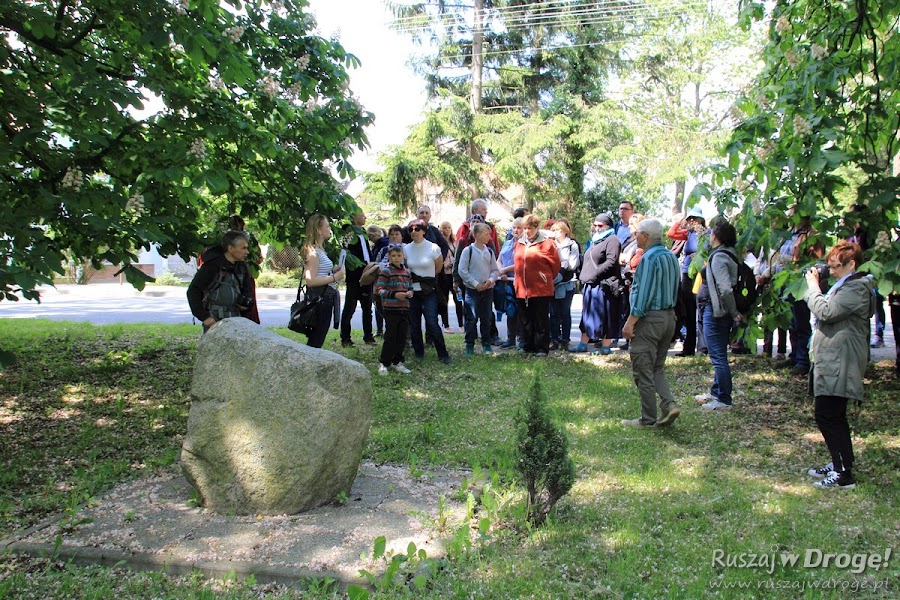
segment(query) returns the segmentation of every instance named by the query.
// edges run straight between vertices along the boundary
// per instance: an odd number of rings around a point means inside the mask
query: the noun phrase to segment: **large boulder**
[[[282,337],[242,317],[218,321],[199,341],[191,391],[192,401],[182,453],[182,464],[186,478],[197,489],[206,507],[219,513],[275,515],[302,512],[332,501],[340,491],[349,491],[356,476],[370,426],[371,375],[362,365],[332,352],[311,348]]]

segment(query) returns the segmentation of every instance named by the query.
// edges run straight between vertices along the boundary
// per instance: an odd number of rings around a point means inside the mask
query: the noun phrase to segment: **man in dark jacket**
[[[362,309],[364,343],[371,345],[377,344],[372,332],[372,298],[373,284],[361,285],[360,279],[366,265],[375,259],[367,235],[354,233],[352,239],[347,248],[348,253],[356,257],[362,263],[360,267],[353,268],[347,264],[346,277],[346,291],[340,324],[341,343],[343,347],[350,347],[354,345],[351,338],[351,321],[358,302]],[[365,212],[361,211],[353,216],[352,225],[358,228],[364,228],[367,218]]]
[[[223,237],[221,247],[211,247],[204,252],[202,265],[196,274],[187,290],[187,298],[193,315],[202,322],[204,333],[218,321],[225,318],[241,316],[241,312],[249,309],[253,301],[251,278],[245,261],[248,255],[249,237],[246,232],[233,230],[225,233]]]

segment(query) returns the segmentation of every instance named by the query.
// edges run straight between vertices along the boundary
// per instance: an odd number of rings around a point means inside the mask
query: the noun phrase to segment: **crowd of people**
[[[604,212],[591,219],[591,235],[582,250],[566,218],[544,220],[519,208],[502,244],[496,228],[487,218],[487,201],[475,200],[470,215],[455,231],[450,223],[431,224],[431,208],[422,205],[407,225],[367,226],[364,211],[352,216],[353,232],[344,246],[355,261],[335,263],[323,247],[333,230],[325,215],[313,215],[308,221],[302,254],[307,295],[323,299],[317,304],[316,325],[306,341],[310,347],[322,347],[332,323],[339,323],[341,345],[353,346],[350,323],[358,305],[362,309],[363,343],[373,345],[382,337],[378,374],[411,373],[404,363],[409,348],[420,359],[431,346],[444,364],[453,362],[443,335],[457,333],[448,316],[451,297],[455,306],[457,328],[464,332],[464,355],[493,354],[495,347],[544,358],[554,351],[609,355],[614,344],[630,353],[632,373],[640,398],[640,417],[622,421],[626,427],[668,427],[681,415],[664,370],[667,354],[679,338],[682,346],[676,357],[707,353],[713,370],[709,390],[694,397],[705,411],[727,411],[733,407],[734,395],[728,353],[752,352],[732,336],[749,315],[739,310],[741,270],[753,263],[757,289],[764,290],[779,273],[793,264],[825,258],[826,265],[806,271],[808,290],[801,298],[787,297],[791,318],[789,333],[765,330],[763,353],[798,376],[808,376],[815,399],[815,416],[832,461],[809,472],[821,487],[845,489],[854,487],[852,442],[846,415],[848,402],[863,400],[863,378],[870,348],[883,344],[884,313],[871,343],[868,324],[882,302],[871,279],[856,272],[863,259],[859,231],[827,252],[820,242],[813,243],[810,219],[798,217],[789,237],[774,252],[738,252],[735,226],[720,216],[708,227],[702,212],[695,208],[679,216],[666,232],[660,221],[637,214],[629,201],[620,202],[618,222]],[[245,266],[251,237],[241,229],[226,232],[220,249],[210,250],[187,292],[193,314],[203,323],[204,331],[223,318],[256,314],[252,277]],[[582,293],[579,342],[571,345],[573,296]],[[900,301],[890,298],[895,331],[900,320]],[[496,321],[507,318],[507,340],[500,340]],[[347,283],[342,309],[337,285]],[[835,283],[825,287],[829,274]]]

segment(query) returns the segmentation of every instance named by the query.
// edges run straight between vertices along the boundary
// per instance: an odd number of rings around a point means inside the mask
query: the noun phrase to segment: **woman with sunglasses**
[[[847,420],[847,404],[851,400],[861,403],[864,396],[863,378],[868,360],[869,348],[870,320],[875,310],[875,299],[873,281],[855,271],[863,261],[862,249],[857,243],[839,242],[827,253],[826,260],[831,276],[837,281],[824,295],[820,289],[818,269],[812,267],[805,272],[808,289],[803,298],[816,320],[810,351],[813,367],[811,371],[815,419],[831,456],[831,462],[822,467],[808,470],[809,475],[820,480],[814,486],[829,489],[853,489],[855,485],[852,469],[854,458],[849,424]]]
[[[438,321],[438,301],[436,291],[436,274],[440,272],[443,266],[442,252],[439,246],[425,239],[427,224],[421,218],[409,222],[408,229],[412,242],[405,245],[408,268],[413,282],[413,296],[410,300],[409,317],[413,349],[417,358],[424,358],[424,342],[422,336],[422,318],[425,317],[425,325],[440,360],[446,364],[451,364],[451,359],[446,347],[442,331]]]

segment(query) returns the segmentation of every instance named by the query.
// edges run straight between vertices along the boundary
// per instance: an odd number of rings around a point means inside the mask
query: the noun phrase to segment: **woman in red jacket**
[[[523,335],[524,351],[533,353],[537,356],[547,356],[549,351],[549,307],[554,295],[553,279],[560,269],[560,260],[555,242],[542,234],[540,230],[540,219],[533,214],[523,217],[524,234],[515,244],[514,255],[515,291],[523,326]]]

